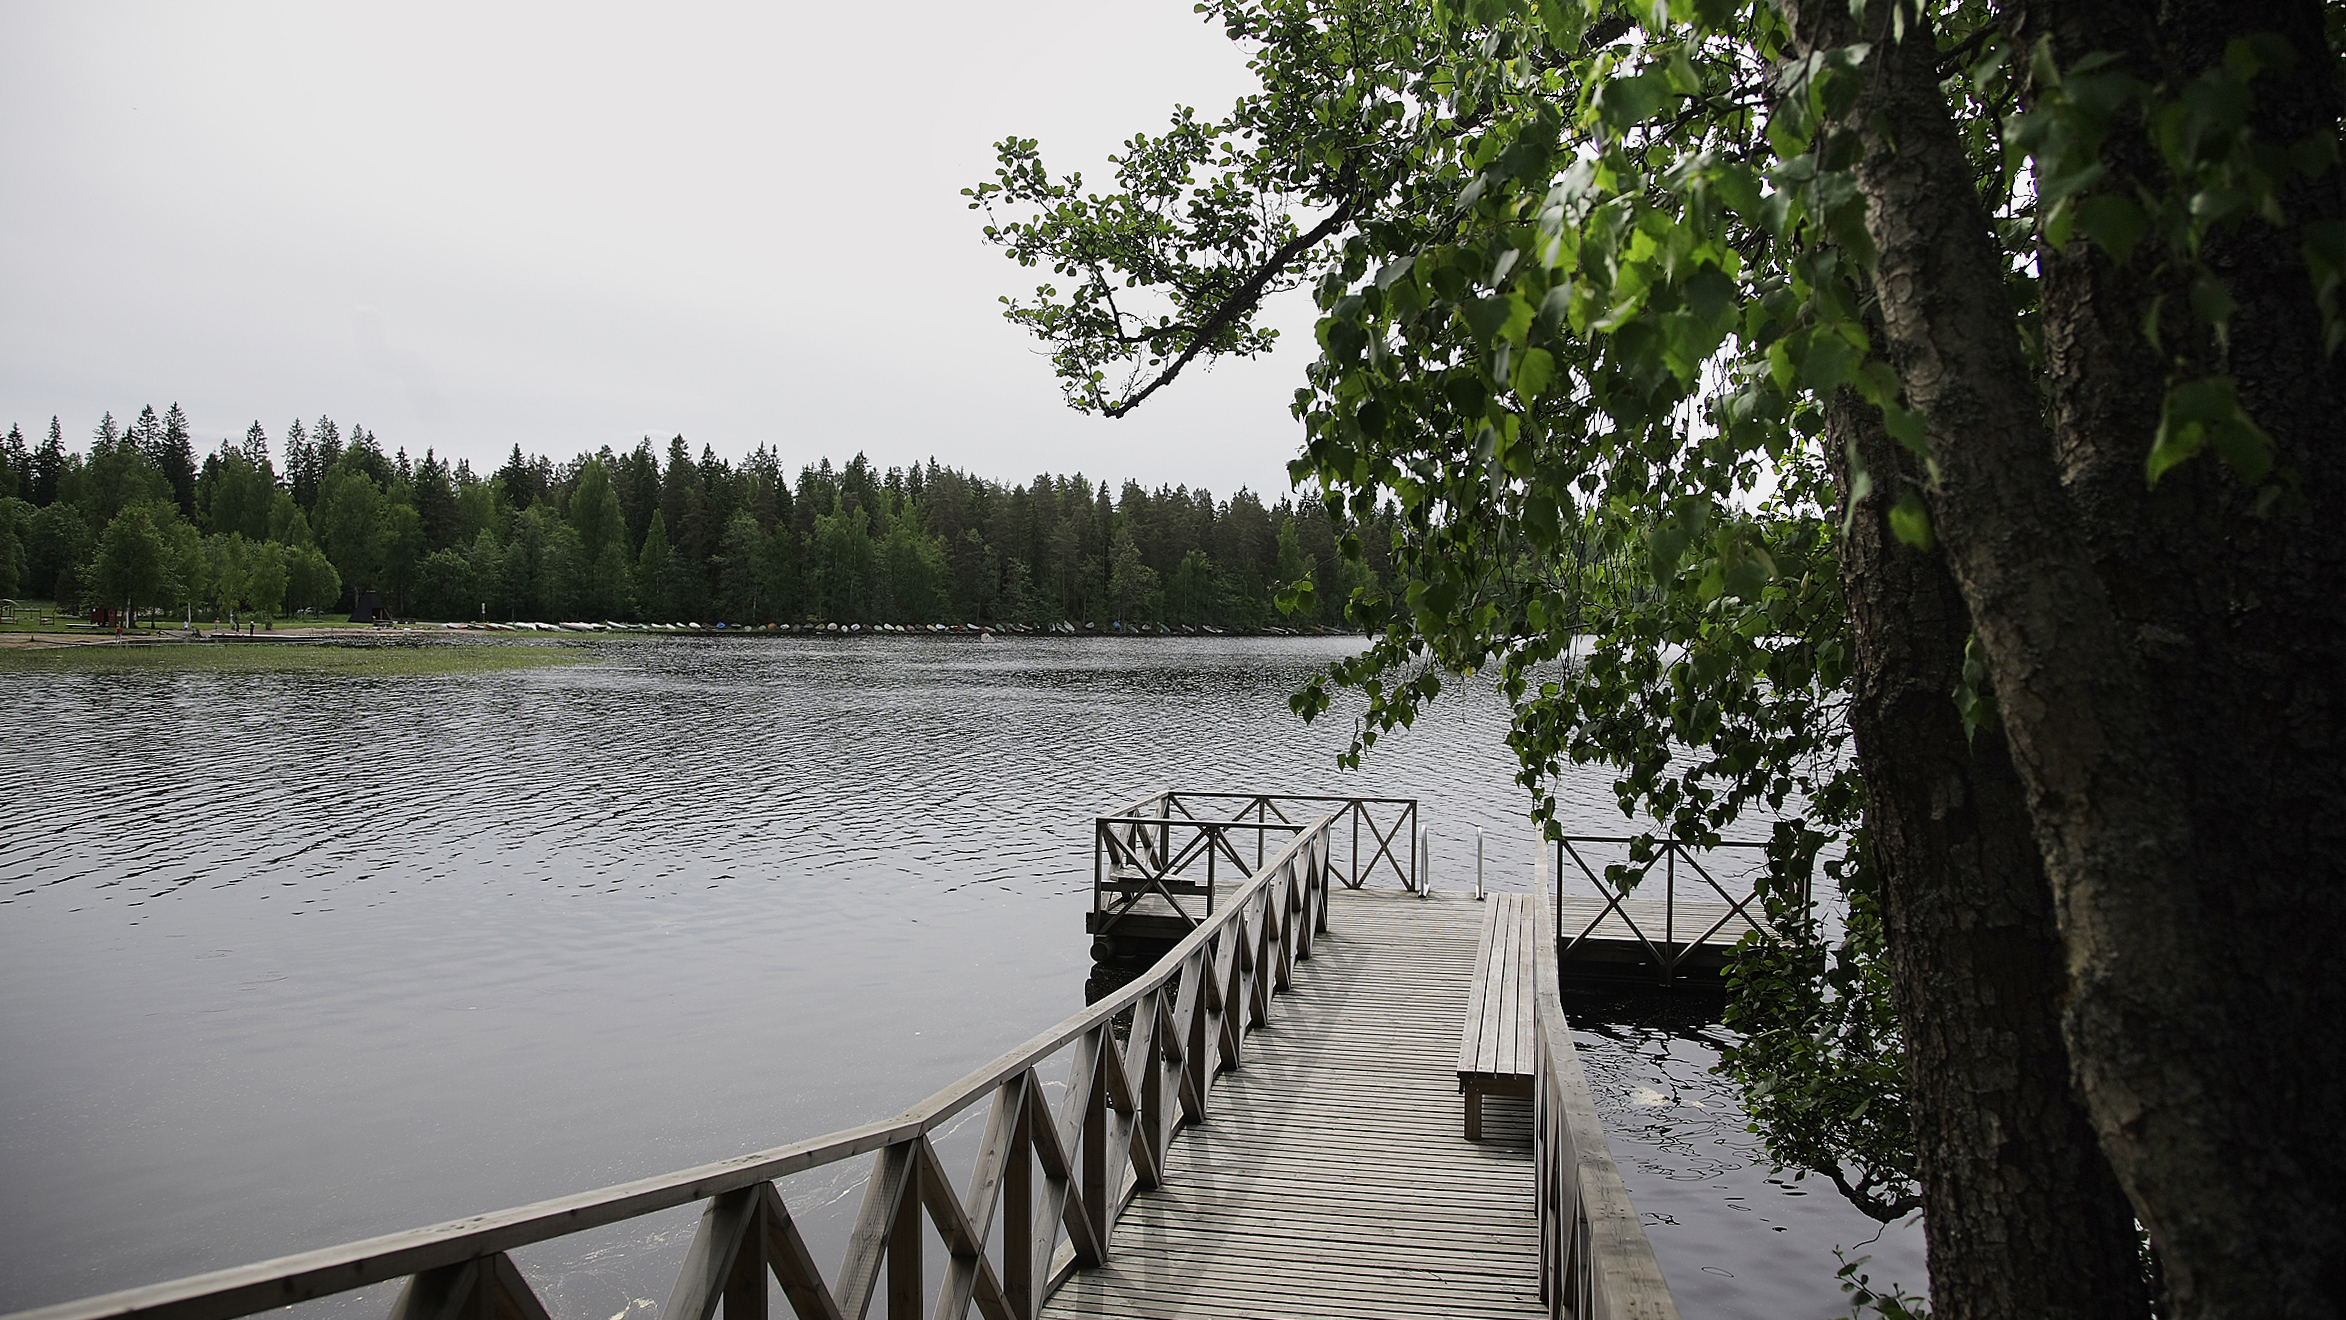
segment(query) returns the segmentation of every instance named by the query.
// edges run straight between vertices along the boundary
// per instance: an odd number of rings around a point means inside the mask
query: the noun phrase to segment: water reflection
[[[1878,1282],[1900,1281],[1920,1293],[1927,1281],[1919,1223],[1911,1220],[1884,1229],[1851,1207],[1828,1183],[1774,1172],[1734,1088],[1711,1072],[1731,1034],[1718,1023],[1723,999],[1714,989],[1681,987],[1567,992],[1566,1013],[1611,1149],[1683,1315],[1821,1315],[1841,1313],[1833,1281],[1836,1246],[1874,1259],[1869,1271]]]

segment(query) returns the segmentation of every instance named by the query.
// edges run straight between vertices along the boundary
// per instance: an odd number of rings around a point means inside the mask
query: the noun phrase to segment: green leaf
[[[1555,359],[1548,350],[1534,347],[1526,351],[1515,369],[1513,384],[1515,391],[1527,404],[1545,392],[1553,381],[1555,370]]]
[[[2122,264],[2128,261],[2147,227],[2147,219],[2139,207],[2129,199],[2111,194],[2099,194],[2077,200],[2073,208],[2075,228],[2102,247],[2114,261]]]
[[[2212,325],[2220,326],[2227,322],[2237,309],[2237,304],[2221,282],[2209,275],[2203,275],[2193,283],[2190,293],[2190,299],[2194,312],[2204,321]]]
[[[2147,483],[2154,487],[2166,472],[2199,454],[2211,444],[2240,478],[2252,484],[2262,480],[2272,467],[2273,441],[2241,407],[2232,378],[2214,375],[2172,385],[2162,402],[2160,421],[2146,465]]]
[[[1902,543],[1927,551],[1934,543],[1928,511],[1917,494],[1911,490],[1903,492],[1887,516],[1893,533]]]
[[[1924,416],[1920,411],[1908,409],[1894,402],[1881,405],[1885,428],[1901,445],[1918,455],[1927,455],[1928,443]]]
[[[1735,281],[1715,267],[1706,265],[1685,281],[1682,293],[1688,307],[1698,319],[1707,324],[1715,324],[1723,313],[1730,312],[1737,289]]]
[[[1758,220],[1761,196],[1758,175],[1751,167],[1737,162],[1716,167],[1708,176],[1707,182],[1729,209],[1746,220]]]
[[[1673,98],[1666,77],[1659,73],[1646,73],[1630,76],[1608,78],[1597,90],[1595,108],[1601,121],[1617,132],[1624,132],[1641,124],[1654,115],[1666,101]]]
[[[1979,729],[2001,721],[1990,685],[1984,653],[1975,633],[1967,641],[1960,679],[1952,694],[1966,733],[1967,743],[1974,741]]]
[[[1850,440],[1845,450],[1850,475],[1848,487],[1844,500],[1844,515],[1841,526],[1841,533],[1845,538],[1849,535],[1858,507],[1872,495],[1873,484],[1870,472],[1864,465],[1856,447],[1855,440]]]
[[[1548,291],[1541,303],[1536,318],[1543,331],[1552,336],[1557,335],[1561,326],[1566,322],[1572,304],[1573,288],[1569,283],[1560,283]]]
[[[1847,381],[1859,358],[1859,351],[1836,334],[1817,334],[1809,338],[1806,352],[1800,360],[1800,376],[1803,383],[1820,393],[1829,392]]]
[[[1811,332],[1802,330],[1778,339],[1767,348],[1767,357],[1771,378],[1779,390],[1787,393],[1791,391],[1798,375],[1798,365],[1795,359],[1796,352],[1804,352]]]
[[[1461,311],[1472,331],[1487,346],[1499,339],[1512,315],[1515,299],[1508,294],[1474,299],[1463,306]]]

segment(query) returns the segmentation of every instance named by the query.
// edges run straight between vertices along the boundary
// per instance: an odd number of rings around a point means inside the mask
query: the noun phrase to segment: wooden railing
[[[1569,961],[1580,944],[1590,939],[1607,918],[1617,918],[1641,944],[1665,978],[1674,975],[1694,950],[1739,918],[1765,935],[1769,931],[1754,884],[1738,884],[1734,893],[1704,866],[1701,854],[1714,850],[1765,850],[1765,840],[1725,840],[1705,845],[1690,844],[1668,835],[1653,840],[1656,856],[1638,865],[1637,891],[1625,890],[1601,877],[1581,851],[1583,845],[1635,846],[1642,840],[1624,836],[1564,835],[1554,840],[1554,917],[1559,930],[1566,933],[1557,948],[1559,961]],[[1690,939],[1680,937],[1679,863],[1683,860],[1695,880],[1689,882],[1698,902],[1710,907],[1705,891],[1717,895],[1726,908]],[[1565,923],[1563,913],[1568,859],[1605,905],[1589,920]],[[1657,866],[1662,870],[1662,918],[1657,931],[1646,930],[1626,904],[1634,891],[1650,898],[1653,892],[1647,887]]]
[[[1277,838],[1331,812],[1339,816],[1338,836],[1349,835],[1348,856],[1331,855],[1331,880],[1354,890],[1385,874],[1413,893],[1421,887],[1416,839],[1419,816],[1417,799],[1316,795],[1162,791],[1099,818],[1095,832],[1095,881],[1121,870],[1129,874],[1188,875],[1187,883],[1199,883],[1190,867],[1201,859],[1211,869],[1227,860],[1243,877],[1260,864]],[[1172,834],[1177,828],[1182,836],[1177,846]]]
[[[882,1296],[888,1320],[959,1320],[974,1306],[988,1320],[1030,1320],[1071,1271],[1106,1261],[1113,1227],[1134,1195],[1163,1181],[1169,1143],[1205,1116],[1218,1072],[1237,1067],[1247,1032],[1263,1023],[1326,922],[1330,842],[1339,814],[1329,811],[1302,823],[1216,911],[1153,967],[1121,989],[891,1119],[724,1161],[531,1205],[7,1316],[7,1320],[223,1320],[406,1277],[392,1320],[548,1320],[510,1251],[700,1201],[707,1205],[660,1320],[766,1320],[770,1275],[799,1320],[862,1320]],[[864,1155],[875,1158],[842,1263],[827,1275],[818,1267],[774,1180]],[[957,1184],[931,1140],[956,1117],[990,1098],[991,1110],[971,1175]],[[1069,1052],[1068,1080],[1055,1106],[1037,1069]],[[946,1256],[937,1272],[922,1257],[927,1228],[933,1228]]]
[[[1640,1219],[1615,1166],[1571,1038],[1560,998],[1558,968],[1548,957],[1538,957],[1535,984],[1534,1152],[1540,1250],[1540,1296],[1553,1320],[1677,1320],[1678,1313]],[[1543,910],[1536,921],[1537,948],[1554,950],[1556,933],[1551,916]]]

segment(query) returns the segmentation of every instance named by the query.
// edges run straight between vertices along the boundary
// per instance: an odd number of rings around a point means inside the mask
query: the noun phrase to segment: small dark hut
[[[354,624],[369,624],[386,625],[392,622],[392,616],[377,592],[368,588],[357,593],[350,622]]]

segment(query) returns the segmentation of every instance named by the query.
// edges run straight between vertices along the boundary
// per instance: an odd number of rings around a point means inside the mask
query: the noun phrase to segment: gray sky
[[[543,5],[0,3],[0,423],[40,434],[54,412],[78,447],[103,411],[182,403],[205,446],[259,418],[276,443],[292,417],[365,423],[387,447],[495,462],[515,443],[556,457],[678,433],[731,457],[771,443],[789,466],[863,450],[885,466],[929,457],[1009,480],[1046,470],[1281,492],[1300,431],[1285,410],[1311,349],[1309,302],[1291,296],[1276,322],[1289,332],[1275,357],[1195,374],[1119,423],[1070,413],[1035,346],[1000,318],[996,298],[1036,282],[981,241],[959,190],[992,174],[991,142],[1013,133],[1041,138],[1049,163],[1106,183],[1105,155],[1132,129],[1157,129],[1177,101],[1217,115],[1248,85],[1241,53],[1179,0],[1020,0],[1016,3]]]

